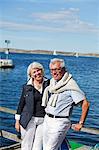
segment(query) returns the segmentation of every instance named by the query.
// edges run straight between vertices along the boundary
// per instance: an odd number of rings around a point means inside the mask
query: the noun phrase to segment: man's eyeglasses
[[[53,69],[50,69],[51,72],[58,72],[62,70],[62,68],[57,68]]]

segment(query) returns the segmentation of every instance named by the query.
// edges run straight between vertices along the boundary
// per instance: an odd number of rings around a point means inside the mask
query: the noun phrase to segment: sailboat
[[[53,55],[57,55],[56,50],[54,50],[53,53]]]
[[[76,57],[79,57],[79,53],[77,51],[75,54]]]

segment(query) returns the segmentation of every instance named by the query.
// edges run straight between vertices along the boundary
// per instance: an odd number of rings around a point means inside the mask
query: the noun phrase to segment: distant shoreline
[[[48,50],[29,50],[19,49],[9,48],[9,52],[14,53],[21,53],[34,54],[48,54],[53,55],[54,51]],[[84,56],[95,57],[99,57],[99,53],[86,53],[72,52],[71,52],[57,51],[56,50],[56,55],[60,55],[71,56],[77,56],[75,57]],[[6,48],[0,48],[0,52],[5,52],[6,50]]]

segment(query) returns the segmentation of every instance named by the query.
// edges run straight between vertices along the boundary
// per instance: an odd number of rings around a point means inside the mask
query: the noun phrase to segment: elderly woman
[[[42,150],[42,125],[45,113],[44,109],[45,108],[41,106],[43,92],[45,88],[49,85],[49,80],[45,78],[44,77],[44,70],[43,66],[39,63],[38,62],[34,62],[30,64],[27,70],[28,78],[29,79],[27,83],[23,87],[23,89],[18,107],[17,112],[15,115],[16,123],[15,122],[15,127],[18,132],[20,131],[21,133],[22,142],[21,146],[21,150]]]

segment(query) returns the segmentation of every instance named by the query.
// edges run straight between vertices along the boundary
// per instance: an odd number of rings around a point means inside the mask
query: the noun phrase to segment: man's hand
[[[72,129],[76,131],[80,131],[83,125],[83,124],[78,123],[76,124],[72,124]]]

